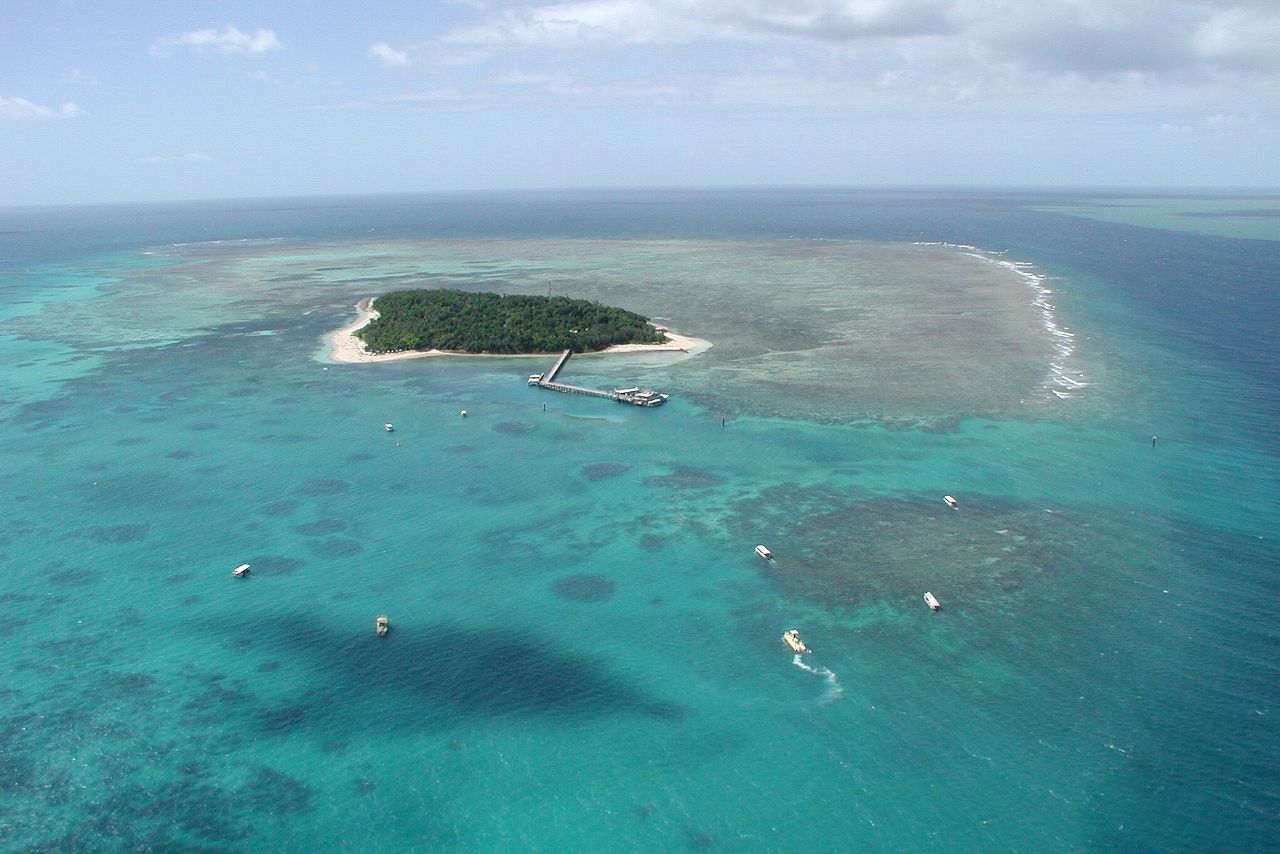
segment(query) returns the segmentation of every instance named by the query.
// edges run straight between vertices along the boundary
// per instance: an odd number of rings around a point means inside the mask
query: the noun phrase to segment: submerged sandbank
[[[373,307],[375,297],[366,297],[355,305],[357,316],[354,321],[328,334],[331,359],[338,362],[353,363],[381,362],[450,355],[463,356],[544,357],[555,354],[541,353],[497,354],[479,354],[439,350],[408,351],[377,354],[368,352],[364,343],[355,333],[378,316],[378,312]],[[711,342],[677,333],[665,327],[657,326],[669,340],[662,344],[620,344],[584,355],[627,353],[681,353],[693,355],[704,351],[712,346]]]

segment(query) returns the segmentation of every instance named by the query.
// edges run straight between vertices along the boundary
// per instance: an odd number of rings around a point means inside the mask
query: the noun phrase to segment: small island
[[[541,355],[568,350],[578,353],[664,351],[700,352],[710,346],[709,342],[689,338],[654,324],[642,315],[589,300],[564,297],[469,292],[453,289],[419,289],[394,292],[375,298],[362,299],[357,305],[357,322],[331,333],[332,358],[337,361],[376,361],[434,355]]]
[[[551,353],[561,349],[586,354],[619,344],[663,344],[668,338],[639,314],[588,300],[557,296],[532,296],[525,294],[472,293],[458,290],[400,290],[378,297],[378,316],[357,333],[370,353],[393,353],[408,350],[442,350],[460,353]]]

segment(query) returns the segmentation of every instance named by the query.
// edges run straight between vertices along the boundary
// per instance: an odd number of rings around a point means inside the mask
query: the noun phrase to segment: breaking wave
[[[1089,385],[1083,371],[1070,365],[1075,349],[1075,333],[1060,324],[1052,298],[1053,290],[1046,284],[1048,276],[1036,271],[1032,263],[1005,259],[1002,253],[985,250],[970,245],[945,242],[918,242],[917,245],[937,245],[959,250],[970,256],[1006,269],[1020,276],[1035,295],[1031,303],[1039,312],[1042,326],[1048,336],[1053,348],[1048,375],[1042,385],[1045,392],[1063,400],[1071,398],[1075,393]]]

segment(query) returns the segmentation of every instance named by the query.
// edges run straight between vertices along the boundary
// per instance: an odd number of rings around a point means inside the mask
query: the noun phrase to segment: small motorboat
[[[793,652],[801,654],[810,652],[809,648],[804,644],[799,635],[797,630],[792,629],[784,632],[782,639]]]
[[[464,418],[467,417],[467,410],[464,409],[460,411],[460,416]]]
[[[530,374],[528,378],[528,386],[535,386],[539,385],[543,377],[543,374]]]
[[[394,432],[394,427],[392,423],[384,423],[384,427],[387,432]]]
[[[943,500],[946,505],[950,508],[954,509],[958,507],[958,502],[953,496],[949,495],[944,495]]]
[[[772,560],[773,558],[772,552],[764,545],[757,545],[755,548],[755,552],[763,559],[768,560]]]
[[[923,597],[924,600],[933,611],[938,611],[941,609],[941,605],[937,598],[930,592],[926,592]]]
[[[248,577],[250,573],[250,564],[246,563],[238,566],[232,572],[233,577],[240,578]]]
[[[387,616],[383,615],[379,615],[376,619],[376,634],[380,637],[386,637],[389,631],[389,621]]]

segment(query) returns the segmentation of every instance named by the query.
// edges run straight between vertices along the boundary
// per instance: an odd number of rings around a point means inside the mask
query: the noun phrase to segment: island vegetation
[[[419,289],[392,292],[376,299],[377,316],[356,333],[371,353],[387,353],[416,350],[438,350],[471,353],[542,353],[570,349],[576,352],[599,351],[616,344],[662,344],[668,339],[639,314],[587,300],[564,297],[469,292],[452,289]]]

